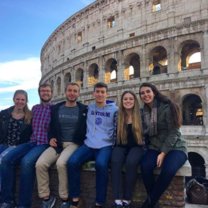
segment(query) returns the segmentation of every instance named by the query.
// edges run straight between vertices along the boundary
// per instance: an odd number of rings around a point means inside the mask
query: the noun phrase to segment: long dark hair
[[[169,104],[171,112],[172,127],[175,128],[179,128],[182,124],[182,116],[181,111],[179,107],[176,103],[172,101],[166,96],[160,93],[160,92],[153,84],[149,83],[144,83],[140,86],[139,91],[139,93],[142,87],[147,87],[151,88],[151,89],[155,95],[155,99],[156,97],[157,101],[162,102],[168,104]]]
[[[117,129],[117,144],[127,144],[127,125],[126,120],[127,114],[124,107],[123,106],[123,98],[127,93],[131,94],[134,98],[134,106],[132,110],[132,131],[136,140],[138,144],[142,145],[142,129],[141,120],[139,103],[136,94],[132,91],[124,91],[121,97],[120,103],[119,106],[118,120]]]

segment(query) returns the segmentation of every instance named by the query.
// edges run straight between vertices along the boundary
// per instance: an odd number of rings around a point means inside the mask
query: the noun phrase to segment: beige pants
[[[38,188],[39,197],[42,198],[49,196],[50,196],[49,181],[49,175],[48,170],[52,164],[56,162],[57,170],[58,170],[59,186],[59,194],[62,199],[67,199],[68,197],[68,186],[67,169],[66,165],[69,158],[72,154],[78,147],[79,146],[71,142],[64,142],[63,145],[64,150],[60,153],[62,154],[57,154],[54,148],[50,147],[44,151],[38,160],[36,164],[36,174],[37,178]]]

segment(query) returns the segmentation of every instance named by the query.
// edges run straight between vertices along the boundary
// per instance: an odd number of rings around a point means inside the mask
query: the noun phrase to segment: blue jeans
[[[2,144],[0,146],[0,156],[2,152],[5,152],[3,151],[7,149],[7,146],[6,146]],[[0,163],[0,191],[1,189],[1,178],[2,174],[1,161]]]
[[[80,169],[83,164],[91,160],[95,160],[96,178],[96,203],[101,204],[105,204],[106,200],[107,187],[108,181],[108,166],[110,159],[112,151],[112,146],[104,147],[100,149],[94,149],[90,148],[84,144],[74,152],[67,162],[68,179],[69,183],[69,196],[73,198],[80,197]]]
[[[21,163],[20,185],[18,198],[19,202],[18,206],[31,207],[31,198],[33,190],[33,186],[35,177],[35,165],[37,160],[44,150],[45,151],[48,147],[48,145],[38,145],[35,143],[26,143],[19,145],[12,151],[5,156],[2,160],[2,189],[1,202],[4,203],[9,203],[14,202],[15,186],[15,168]]]
[[[0,146],[0,191],[1,189],[1,185],[2,171],[1,161],[4,156],[5,158],[6,153],[7,154],[15,148],[17,147],[15,146],[10,146],[8,147],[2,144]]]
[[[143,157],[141,164],[141,171],[144,184],[148,195],[153,203],[157,203],[159,199],[170,184],[172,180],[177,172],[183,165],[186,161],[187,160],[187,156],[183,151],[177,150],[173,150],[168,153],[165,157],[161,168],[161,172],[156,181],[155,180],[153,171],[156,168],[157,158],[160,153],[161,152],[155,151],[157,150],[148,149],[146,153]]]

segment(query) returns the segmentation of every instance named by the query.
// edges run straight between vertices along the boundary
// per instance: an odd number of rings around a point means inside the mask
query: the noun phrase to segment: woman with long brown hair
[[[142,133],[142,129],[140,113],[139,103],[137,98],[134,92],[130,91],[126,91],[122,94],[120,102],[118,115],[117,130],[117,136],[116,145],[113,151],[111,159],[111,171],[112,175],[111,179],[112,183],[114,201],[113,208],[129,208],[131,200],[132,194],[137,177],[137,169],[144,153]],[[124,194],[122,188],[122,167],[125,162],[125,167],[126,171],[125,171]]]
[[[143,132],[147,140],[147,146],[148,148],[142,160],[141,165],[141,171],[143,180],[148,196],[145,202],[143,203],[142,208],[156,208],[158,203],[159,199],[170,184],[177,171],[183,166],[187,159],[187,150],[186,143],[181,134],[180,127],[182,123],[182,119],[181,112],[178,105],[159,92],[159,91],[153,84],[147,83],[143,83],[140,87],[139,92],[141,100],[144,102],[144,106],[142,118],[143,120]],[[155,180],[153,172],[156,167],[160,167],[161,171],[156,181]]]

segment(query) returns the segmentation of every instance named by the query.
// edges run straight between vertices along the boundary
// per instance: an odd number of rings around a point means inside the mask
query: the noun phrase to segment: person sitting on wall
[[[41,101],[41,104],[33,106],[32,111],[33,112],[32,127],[33,132],[30,138],[30,142],[25,143],[19,145],[8,154],[2,158],[2,190],[1,201],[2,203],[1,208],[15,208],[15,192],[14,194],[15,186],[15,168],[21,164],[20,183],[18,197],[18,208],[31,208],[31,199],[33,191],[33,187],[35,176],[35,166],[36,162],[39,157],[48,147],[48,134],[50,118],[50,106],[54,104],[51,103],[52,95],[52,87],[48,84],[43,84],[39,86],[38,90]]]
[[[80,93],[80,88],[78,84],[70,82],[65,88],[66,101],[62,102],[51,107],[51,118],[49,134],[48,136],[49,140],[50,147],[41,155],[36,164],[36,171],[38,186],[38,190],[39,196],[43,199],[42,208],[52,208],[54,205],[56,200],[54,196],[50,196],[49,181],[49,175],[48,170],[52,164],[56,162],[58,172],[59,182],[59,194],[62,200],[61,208],[69,208],[70,206],[68,195],[68,186],[67,169],[66,165],[67,161],[72,154],[83,142],[85,138],[86,128],[87,106],[77,102],[78,97]]]
[[[23,90],[16,90],[13,97],[14,106],[11,107],[0,112],[0,188],[1,186],[1,162],[2,158],[10,152],[20,144],[22,144],[28,142],[30,137],[32,133],[32,129],[31,122],[33,116],[31,111],[28,108],[28,97],[27,93]]]
[[[88,106],[87,123],[87,128],[86,139],[83,145],[75,151],[69,159],[67,163],[68,176],[69,186],[69,195],[72,199],[72,208],[79,208],[83,207],[83,202],[80,196],[80,169],[83,164],[91,160],[95,160],[96,178],[96,202],[95,206],[100,208],[104,205],[106,201],[106,197],[108,180],[108,165],[111,155],[113,146],[115,141],[116,125],[116,115],[118,108],[115,104],[115,102],[106,100],[108,94],[107,90],[108,88],[105,83],[99,82],[94,86],[94,90],[93,94],[95,98],[95,103],[93,103]]]
[[[111,159],[111,180],[113,191],[114,203],[113,208],[129,208],[131,200],[134,187],[136,183],[137,175],[137,168],[140,163],[145,151],[143,144],[143,140],[141,120],[139,104],[137,97],[135,93],[131,91],[125,91],[121,97],[119,108],[118,119],[117,132],[117,136],[116,145],[113,151]],[[122,167],[125,162],[125,171],[124,190],[124,194],[122,188]]]
[[[143,157],[141,164],[141,172],[143,180],[148,196],[145,202],[143,203],[142,208],[152,208],[157,207],[158,201],[164,192],[170,184],[176,173],[183,165],[187,159],[187,149],[186,142],[182,136],[180,128],[182,120],[181,112],[177,104],[172,101],[158,91],[158,90],[153,84],[147,83],[143,83],[140,87],[139,92],[141,100],[144,102],[143,117],[144,128],[143,131],[146,136],[148,140],[147,145],[148,149]],[[161,171],[156,181],[155,180],[153,171],[156,167],[160,167]]]

